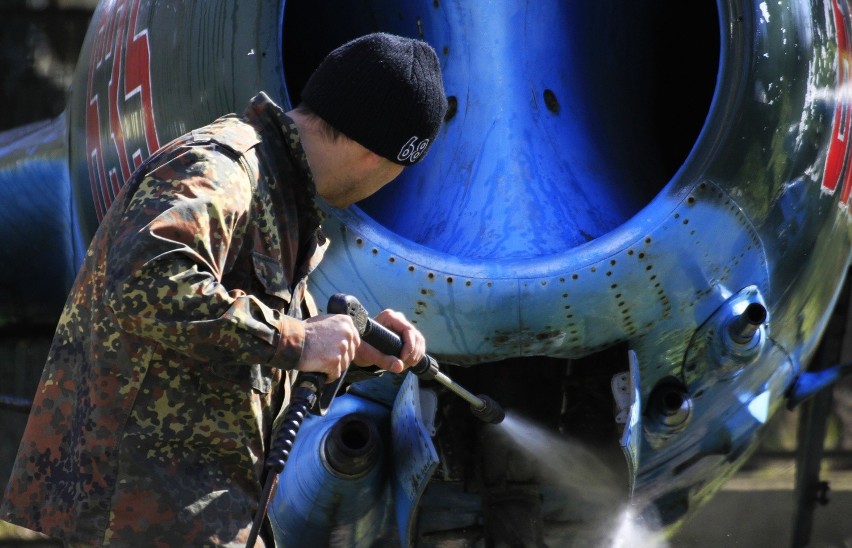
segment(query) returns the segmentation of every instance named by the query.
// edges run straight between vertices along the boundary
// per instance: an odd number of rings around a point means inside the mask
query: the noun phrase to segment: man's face
[[[372,195],[394,179],[403,171],[404,167],[383,158],[378,164],[369,168],[355,169],[336,182],[322,198],[333,207],[343,208],[347,207]]]

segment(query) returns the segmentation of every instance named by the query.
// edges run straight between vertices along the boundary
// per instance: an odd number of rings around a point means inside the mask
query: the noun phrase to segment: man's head
[[[392,162],[402,166],[409,166],[422,159],[438,133],[447,108],[438,58],[433,48],[423,41],[382,33],[374,33],[353,40],[332,51],[313,73],[302,92],[302,101],[317,115],[334,128],[371,151]]]

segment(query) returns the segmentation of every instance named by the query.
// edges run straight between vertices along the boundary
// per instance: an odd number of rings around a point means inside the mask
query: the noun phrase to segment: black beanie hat
[[[447,107],[438,58],[433,48],[426,42],[384,33],[374,33],[353,40],[332,51],[321,63],[308,80],[302,92],[302,101],[316,114],[337,130],[366,148],[400,165],[410,165],[422,159],[440,129]]]

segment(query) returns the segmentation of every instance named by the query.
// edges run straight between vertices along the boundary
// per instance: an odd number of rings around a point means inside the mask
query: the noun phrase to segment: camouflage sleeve
[[[124,330],[153,340],[203,362],[230,364],[261,364],[284,368],[296,367],[306,337],[303,323],[267,306],[242,290],[225,288],[221,282],[224,274],[236,259],[243,240],[251,209],[252,191],[250,181],[238,161],[214,149],[194,147],[181,152],[146,174],[128,200],[122,219],[109,247],[105,281],[105,303],[112,311],[119,326]]]

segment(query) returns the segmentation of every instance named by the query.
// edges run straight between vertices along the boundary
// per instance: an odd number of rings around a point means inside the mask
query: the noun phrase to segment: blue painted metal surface
[[[76,268],[78,234],[85,240],[97,224],[97,205],[105,206],[130,168],[156,145],[227,112],[239,111],[258,88],[289,108],[315,60],[347,38],[378,29],[426,39],[439,52],[452,114],[427,158],[373,198],[345,211],[327,209],[331,249],[313,279],[317,303],[337,292],[354,293],[369,311],[397,308],[417,323],[440,362],[498,371],[508,361],[534,376],[542,359],[581,360],[591,368],[606,365],[593,360],[611,347],[627,348],[632,359],[624,380],[629,399],[622,438],[636,501],[649,503],[673,526],[719,487],[756,445],[761,429],[815,352],[846,274],[852,245],[848,128],[851,106],[843,92],[849,80],[841,61],[852,53],[849,10],[845,1],[716,1],[711,23],[696,2],[682,5],[675,25],[660,26],[661,8],[647,3],[448,1],[202,2],[115,0],[100,5],[81,56],[68,109],[68,141],[47,129],[33,135],[51,151],[28,162],[19,152],[29,149],[4,133],[0,182],[21,196],[47,177],[62,185],[64,151],[75,199],[57,192],[67,209],[43,204],[66,241],[61,278]],[[733,356],[723,327],[753,301],[768,311],[746,356]],[[405,473],[418,484],[386,496],[383,505],[396,505],[403,539],[414,538],[410,517],[432,465],[431,454]],[[394,410],[396,432],[412,428],[415,449],[427,446],[415,399],[400,398]],[[354,390],[389,412],[400,385],[381,379]],[[704,62],[712,99],[700,100],[698,80],[672,78]],[[657,392],[671,388],[676,403],[661,420],[652,413]],[[310,449],[287,466],[323,478]],[[305,487],[293,487],[291,503],[324,507]],[[116,95],[113,78],[139,85],[139,92]],[[5,235],[31,223],[29,216],[0,226]],[[687,114],[699,123],[693,134],[679,125]],[[370,526],[397,529],[382,516],[373,516]],[[315,442],[310,426],[298,443]],[[299,532],[308,525],[281,524],[281,528]],[[324,476],[321,486],[338,488],[336,480]],[[669,43],[676,26],[688,32]],[[697,57],[718,47],[718,58]]]
[[[323,452],[323,443],[334,424],[346,416],[356,413],[375,423],[380,432],[388,432],[391,412],[382,405],[354,396],[345,395],[338,398],[325,416],[309,415],[302,424],[287,465],[279,478],[279,484],[268,511],[277,547],[327,546],[333,541],[340,546],[369,546],[382,531],[378,525],[390,519],[391,513],[387,500],[389,487],[387,483],[387,460],[389,439],[382,440],[381,456],[367,474],[354,478],[340,476],[329,467]]]
[[[309,415],[302,425],[287,466],[280,476],[278,487],[270,504],[269,515],[277,545],[285,547],[322,546],[332,543],[336,546],[364,546],[391,539],[409,546],[414,536],[417,505],[439,460],[430,438],[434,431],[426,425],[431,424],[435,411],[434,404],[421,410],[421,397],[430,398],[431,392],[421,395],[418,378],[410,374],[405,376],[392,407],[350,394],[338,397],[325,416]],[[354,414],[373,422],[382,436],[381,457],[367,474],[357,477],[341,476],[330,467],[323,448],[331,430],[338,421]],[[389,535],[387,529],[392,527],[397,530]]]
[[[410,295],[417,299],[412,309],[405,309],[429,338],[431,352],[447,361],[465,364],[536,355],[579,357],[613,344],[677,326],[688,333],[726,298],[725,291],[756,283],[768,291],[767,263],[758,234],[733,201],[711,182],[698,182],[684,196],[662,197],[631,221],[591,243],[556,255],[516,261],[475,261],[407,245],[354,209],[335,213],[341,224],[332,219],[326,224],[337,246],[315,278],[320,295],[346,284],[372,311],[400,303],[400,296]],[[394,283],[372,284],[371,279],[388,279]],[[483,316],[483,309],[495,311]]]
[[[5,168],[0,169],[0,187],[3,196],[0,202],[0,233],[3,241],[0,252],[0,327],[23,323],[52,325],[57,319],[85,252],[73,201],[67,158],[67,116],[63,115],[51,121],[34,124],[0,134],[0,154]]]
[[[394,452],[394,472],[392,485],[395,507],[396,521],[402,545],[409,546],[416,537],[415,521],[417,506],[424,491],[439,461],[437,453],[431,438],[432,432],[425,426],[425,420],[431,421],[431,417],[424,416],[421,406],[421,398],[418,378],[409,372],[401,386],[392,411],[392,432]]]

